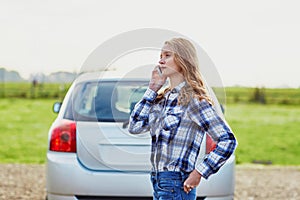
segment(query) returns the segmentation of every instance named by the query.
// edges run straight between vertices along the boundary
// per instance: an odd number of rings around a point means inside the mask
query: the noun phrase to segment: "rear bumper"
[[[79,196],[84,197],[113,197],[111,196],[120,197],[152,197],[152,186],[150,180],[149,172],[131,172],[101,171],[92,171],[85,168],[78,162],[76,154],[51,152],[47,153],[46,183],[48,199],[73,200],[80,199]],[[233,155],[224,165],[217,174],[211,176],[208,180],[202,179],[197,191],[198,196],[207,197],[206,200],[210,199],[214,200],[229,199],[233,199],[235,178],[235,158]]]

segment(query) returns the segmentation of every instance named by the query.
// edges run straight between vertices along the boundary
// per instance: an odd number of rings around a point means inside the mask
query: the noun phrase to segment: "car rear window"
[[[141,99],[147,88],[149,82],[141,81],[99,81],[97,82],[87,82],[81,83],[76,85],[73,91],[69,100],[65,114],[64,118],[79,121],[89,121],[112,122],[124,122],[129,120],[130,113],[136,103]]]

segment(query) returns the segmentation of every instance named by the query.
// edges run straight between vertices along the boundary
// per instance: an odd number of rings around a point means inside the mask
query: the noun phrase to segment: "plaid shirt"
[[[205,178],[218,171],[219,169],[231,155],[234,151],[237,145],[235,137],[227,123],[217,114],[212,106],[205,100],[192,99],[190,103],[186,106],[177,105],[177,99],[180,89],[185,85],[185,81],[176,87],[171,91],[167,92],[162,100],[157,103],[154,103],[157,93],[148,88],[143,97],[135,106],[130,117],[129,131],[133,134],[138,134],[150,130],[152,138],[151,163],[154,171],[177,171],[190,172],[195,169]],[[217,143],[216,149],[208,154],[203,158],[198,157],[202,140],[207,132]]]

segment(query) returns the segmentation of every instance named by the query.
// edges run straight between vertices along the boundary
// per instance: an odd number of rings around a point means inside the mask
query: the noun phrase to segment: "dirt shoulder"
[[[0,164],[0,199],[3,200],[44,200],[46,192],[45,187],[45,165],[20,164]]]
[[[300,189],[299,185],[300,181],[300,167],[282,167],[249,165],[247,166],[237,166],[236,173],[236,182],[235,199],[242,200],[275,200],[279,199],[292,200],[300,200]]]
[[[235,200],[272,200],[279,199],[300,200],[300,189],[299,185],[300,181],[300,167],[279,167],[269,166],[247,165],[238,165],[236,168],[236,183]],[[41,200],[45,199],[46,190],[45,189],[45,165],[19,164],[0,164],[0,199],[7,200],[15,199],[16,200],[22,199],[23,200]]]

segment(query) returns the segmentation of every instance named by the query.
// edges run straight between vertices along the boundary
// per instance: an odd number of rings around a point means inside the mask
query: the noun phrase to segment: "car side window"
[[[75,112],[81,115],[88,116],[89,116],[93,107],[93,101],[95,94],[96,86],[97,85],[88,83],[89,84],[79,85],[79,87],[75,89],[76,93],[74,96],[73,101],[73,108]]]

